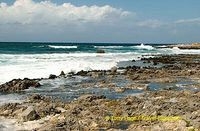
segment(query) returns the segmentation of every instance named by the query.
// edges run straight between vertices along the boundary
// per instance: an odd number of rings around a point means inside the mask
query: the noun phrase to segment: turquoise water
[[[133,44],[95,43],[10,43],[0,42],[0,84],[7,82],[13,79],[22,78],[48,78],[50,74],[59,75],[62,70],[66,73],[73,71],[73,72],[77,72],[81,70],[107,70],[115,66],[124,66],[129,63],[133,60],[139,60],[144,57],[153,56],[159,54],[191,54],[200,53],[200,50],[183,50],[176,48],[166,48],[166,45],[150,44]],[[82,88],[80,84],[85,82],[85,78],[81,78],[67,78],[52,80],[48,80],[40,81],[43,87],[36,89],[29,89],[24,92],[15,94],[0,94],[0,104],[7,102],[20,102],[25,99],[27,95],[31,94],[36,93],[66,100],[70,100],[76,98],[81,95],[85,94],[89,94],[106,95],[106,97],[113,99],[114,98],[119,98],[124,97],[128,95],[133,95],[143,92],[139,90],[127,90],[123,93],[118,93],[114,90],[111,90],[107,88],[98,88],[94,87]],[[119,87],[123,87],[128,82],[123,78],[119,78],[114,81]],[[101,54],[95,52],[99,49],[105,50],[105,53]],[[154,89],[157,87],[157,82],[149,85]],[[138,66],[143,66],[143,63],[138,63]]]
[[[82,70],[107,70],[114,66],[117,66],[118,61],[126,61],[130,60],[137,59],[143,55],[151,53],[155,53],[159,52],[153,47],[149,45],[131,44],[120,44],[98,43],[20,43],[12,42],[8,43],[4,42],[0,42],[0,72],[1,76],[0,80],[0,84],[11,80],[16,78],[20,78],[22,79],[26,77],[31,78],[36,78],[47,77],[51,74],[59,75],[60,72],[63,71],[67,73],[72,71],[75,72]],[[107,53],[101,54],[96,53],[99,49],[103,50]]]
[[[62,70],[66,73],[71,72],[77,72],[81,70],[108,70],[114,66],[118,66],[121,61],[127,61],[138,60],[145,56],[151,56],[159,54],[180,54],[200,53],[200,50],[183,50],[176,48],[166,48],[166,45],[156,44],[141,44],[137,43],[133,44],[121,43],[122,44],[108,43],[34,43],[28,42],[24,43],[16,42],[0,42],[0,73],[1,75],[0,80],[0,84],[4,83],[13,79],[20,78],[22,79],[27,77],[30,78],[47,78],[51,74],[59,75]],[[105,51],[105,53],[101,54],[95,52],[100,49]]]
[[[32,43],[26,42],[22,43],[12,42],[0,42],[0,54],[29,54],[56,53],[75,53],[80,52],[95,53],[97,49],[101,48],[102,49],[106,50],[108,52],[129,52],[136,51],[134,52],[141,51],[150,51],[151,50],[151,46],[159,46],[159,44],[152,44],[150,45],[148,50],[148,46],[147,46],[142,49],[142,46],[140,49],[140,44],[129,44],[123,43],[125,44],[103,43]]]

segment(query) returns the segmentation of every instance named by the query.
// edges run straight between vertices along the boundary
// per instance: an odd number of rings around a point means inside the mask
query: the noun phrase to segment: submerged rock
[[[149,89],[148,84],[134,83],[128,85],[124,88],[129,89],[133,89],[144,90],[148,90]]]
[[[30,87],[37,87],[41,86],[39,82],[37,81],[39,80],[35,80],[26,78],[25,79],[21,80],[23,79],[14,79],[4,84],[0,85],[0,92],[17,92],[22,90],[27,89]]]
[[[99,49],[95,52],[98,53],[105,53],[105,51],[101,49]]]
[[[120,93],[126,92],[124,91],[127,89],[123,88],[114,88],[115,90],[115,92]]]

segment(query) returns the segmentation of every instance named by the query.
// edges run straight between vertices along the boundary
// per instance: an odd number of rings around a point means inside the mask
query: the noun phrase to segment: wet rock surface
[[[39,82],[38,81],[38,80],[31,79],[25,78],[26,79],[21,80],[23,79],[13,79],[13,80],[1,85],[0,86],[0,92],[16,92],[27,89],[31,87],[35,87],[36,88],[41,86]]]
[[[134,96],[130,94],[125,97],[118,99],[111,99],[104,95],[85,94],[71,101],[67,101],[53,98],[37,94],[31,95],[24,103],[10,103],[0,106],[0,116],[3,116],[7,118],[15,118],[23,124],[24,121],[34,121],[41,123],[41,119],[48,118],[48,120],[43,121],[41,125],[36,127],[35,130],[43,131],[44,130],[111,130],[130,130],[128,131],[137,130],[182,130],[200,130],[200,65],[200,55],[171,55],[169,56],[156,56],[143,59],[139,62],[149,63],[153,64],[150,66],[144,66],[142,67],[134,65],[139,61],[134,61],[132,66],[121,68],[121,69],[114,67],[110,70],[104,71],[106,70],[81,71],[75,74],[71,74],[70,78],[73,80],[75,76],[89,77],[91,80],[85,80],[82,82],[73,83],[75,88],[86,88],[99,89],[104,88],[109,89],[115,92],[115,95],[120,94],[124,94],[133,90],[140,90],[144,93]],[[23,84],[26,85],[21,87],[20,85],[15,83],[27,83],[22,80],[18,80],[18,82],[14,82],[12,81],[0,86],[0,89],[4,89],[16,91],[16,87],[20,87],[19,91],[34,86],[39,81],[25,80],[33,84]],[[147,120],[141,119],[132,121],[121,118],[134,117],[136,116],[159,117],[179,117],[179,119],[172,121],[163,121],[159,119]],[[118,117],[118,119],[111,119],[114,117]]]
[[[155,92],[147,92],[141,95],[137,96],[129,96],[123,99],[111,100],[104,97],[106,96],[101,96],[87,95],[81,96],[76,100],[67,103],[53,100],[53,99],[42,96],[32,96],[25,102],[21,104],[8,104],[0,107],[1,114],[10,118],[17,118],[20,120],[21,116],[23,116],[23,121],[30,120],[36,120],[38,121],[44,117],[51,116],[50,120],[43,123],[41,127],[34,129],[37,130],[102,130],[132,130],[136,130],[154,129],[158,128],[159,129],[186,130],[189,128],[200,129],[200,119],[199,115],[200,103],[200,96],[196,93],[188,91],[159,91]],[[155,116],[159,117],[164,116],[176,116],[181,118],[175,121],[145,120],[134,121],[120,120],[111,120],[112,116],[119,117],[149,116]],[[59,110],[63,110],[62,112]]]
[[[83,71],[78,72],[76,75],[79,75],[93,78],[93,81],[86,81],[78,85],[82,88],[88,88],[92,87],[99,88],[108,88],[117,92],[118,93],[123,93],[127,90],[139,90],[143,91],[152,90],[186,90],[184,89],[198,90],[199,92],[200,82],[200,55],[165,55],[163,56],[156,56],[148,58],[143,58],[141,61],[145,62],[156,63],[163,66],[156,67],[158,65],[152,66],[147,66],[141,67],[133,65],[139,61],[133,61],[132,66],[130,66],[118,69],[114,67],[110,70],[104,71],[106,70]]]
[[[160,63],[164,65],[158,68],[157,67],[153,67],[135,68],[137,67],[131,68],[129,67],[126,71],[125,73],[129,75],[138,75],[140,76],[136,79],[145,79],[154,78],[173,77],[182,76],[189,77],[193,76],[195,77],[199,77],[200,73],[199,68],[200,70],[200,55],[168,55],[164,56],[158,56],[147,58],[143,58],[142,60],[147,62],[148,61],[152,63]]]

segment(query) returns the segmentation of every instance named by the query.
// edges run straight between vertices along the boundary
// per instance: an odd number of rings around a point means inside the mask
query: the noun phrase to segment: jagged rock
[[[82,71],[77,72],[76,75],[85,76],[87,75],[88,71],[80,70]]]
[[[200,43],[191,43],[193,44],[189,43],[191,44],[181,45],[175,45],[175,47],[178,47],[180,49],[200,49]],[[172,47],[174,46],[169,46]]]
[[[39,82],[36,80],[25,78],[26,79],[21,80],[23,79],[14,79],[4,84],[0,85],[0,91],[3,92],[17,92],[22,90],[27,89],[30,87],[37,87],[41,86]]]
[[[87,74],[93,78],[97,78],[103,75],[103,72],[90,72]]]
[[[85,95],[81,96],[77,99],[80,101],[84,100],[87,101],[91,102],[91,101],[99,99],[103,99],[107,98],[103,95],[99,96],[89,95]]]
[[[33,102],[34,101],[40,101],[45,99],[46,98],[38,94],[34,94],[30,96],[29,97],[28,99]]]
[[[62,70],[59,76],[65,76],[64,70],[63,72]]]
[[[182,131],[186,129],[187,125],[186,121],[182,120],[178,120],[180,121],[170,122],[166,122],[162,124],[164,125],[162,125],[165,129],[172,130],[178,130],[176,131],[181,130],[182,130]]]
[[[71,77],[71,76],[75,75],[75,72],[72,71],[68,73],[67,76]]]
[[[31,121],[39,119],[40,117],[32,106],[29,106],[21,115],[22,121]]]
[[[62,113],[67,111],[65,109],[61,107],[57,107],[56,110],[62,112]]]
[[[16,118],[22,118],[20,117],[16,117],[17,114],[27,114],[24,116],[30,116],[29,119],[32,120],[39,119],[34,114],[38,114],[42,118],[40,122],[45,119],[40,127],[36,128],[36,130],[91,130],[111,129],[112,128],[118,130],[142,130],[146,129],[159,130],[165,129],[172,130],[186,130],[189,126],[193,129],[199,129],[199,116],[200,112],[199,107],[199,96],[193,92],[177,91],[156,91],[152,92],[146,92],[138,96],[129,96],[125,98],[117,99],[115,100],[105,99],[105,96],[84,95],[73,101],[65,103],[65,102],[60,103],[56,101],[47,101],[40,98],[42,97],[38,95],[32,96],[35,100],[41,100],[39,101],[35,101],[27,102],[20,104],[8,104],[5,106],[0,106],[0,116],[4,115],[5,117]],[[155,116],[162,117],[171,117],[176,116],[180,117],[179,119],[174,121],[170,118],[169,121],[155,120],[142,120],[140,117],[140,121],[112,121],[104,117],[117,116],[140,116],[143,115],[151,118]],[[25,117],[25,118],[21,120],[26,120],[29,118]],[[22,108],[29,106],[31,108]]]
[[[52,74],[50,74],[49,79],[53,79],[57,78],[57,76]]]
[[[117,67],[112,67],[111,70],[111,74],[115,74],[117,71]]]
[[[195,130],[199,129],[200,117],[200,94],[196,88],[199,88],[199,84],[200,68],[199,63],[200,57],[195,56],[193,55],[185,56],[179,55],[181,56],[166,56],[159,58],[151,58],[151,63],[155,62],[159,64],[162,63],[170,66],[153,68],[151,67],[134,67],[124,68],[128,73],[122,74],[110,75],[110,70],[106,72],[97,70],[98,71],[90,71],[82,72],[82,75],[91,76],[94,72],[94,76],[99,73],[103,76],[98,79],[92,79],[88,81],[84,81],[78,86],[83,87],[102,88],[100,87],[111,89],[112,93],[115,93],[115,88],[126,90],[124,94],[119,94],[121,97],[113,100],[107,99],[105,99],[105,96],[85,95],[80,97],[76,100],[69,101],[59,101],[52,99],[46,99],[46,97],[38,95],[34,95],[30,97],[29,101],[22,102],[21,104],[8,104],[5,106],[0,106],[0,116],[3,116],[7,118],[16,118],[14,119],[22,118],[17,114],[21,114],[26,111],[28,106],[32,106],[35,108],[29,112],[34,114],[38,114],[42,119],[34,122],[39,122],[43,125],[34,130],[110,130],[165,130]],[[195,85],[195,91],[191,90],[192,91],[183,90],[185,91],[164,90],[154,91],[147,91],[149,82],[168,83],[177,83],[179,79],[184,80],[184,76],[188,80],[194,80],[197,84],[193,84],[184,85],[188,88],[193,88]],[[104,119],[113,116],[139,116],[144,115],[148,117],[158,116],[160,117],[164,116],[168,117],[175,116],[180,116],[180,120],[176,121],[162,121],[156,120],[151,121],[141,120],[132,122],[126,121],[111,121],[111,119]],[[132,96],[132,93],[127,91],[136,89],[145,90],[142,92],[138,92],[137,96]],[[111,99],[114,94],[106,94]],[[90,94],[101,94],[101,92],[93,92]],[[124,81],[123,85],[117,84]],[[177,66],[172,65],[176,61]],[[180,78],[176,76],[183,76]],[[89,92],[82,92],[85,94]],[[81,93],[76,95],[83,94]],[[127,98],[120,98],[125,97]]]
[[[0,115],[3,116],[9,116],[13,114],[11,113],[15,110],[18,110],[19,109],[18,106],[20,104],[16,103],[8,103],[0,107]]]

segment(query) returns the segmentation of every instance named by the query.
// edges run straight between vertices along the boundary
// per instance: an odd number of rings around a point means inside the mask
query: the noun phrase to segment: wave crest
[[[151,50],[155,49],[155,48],[149,45],[144,45],[142,42],[142,44],[138,46],[134,46],[134,48],[147,50]]]
[[[123,48],[125,46],[94,46],[94,48],[105,48],[103,49],[112,48]]]
[[[48,45],[48,47],[56,49],[75,49],[79,47],[76,46],[58,46],[52,45]]]

